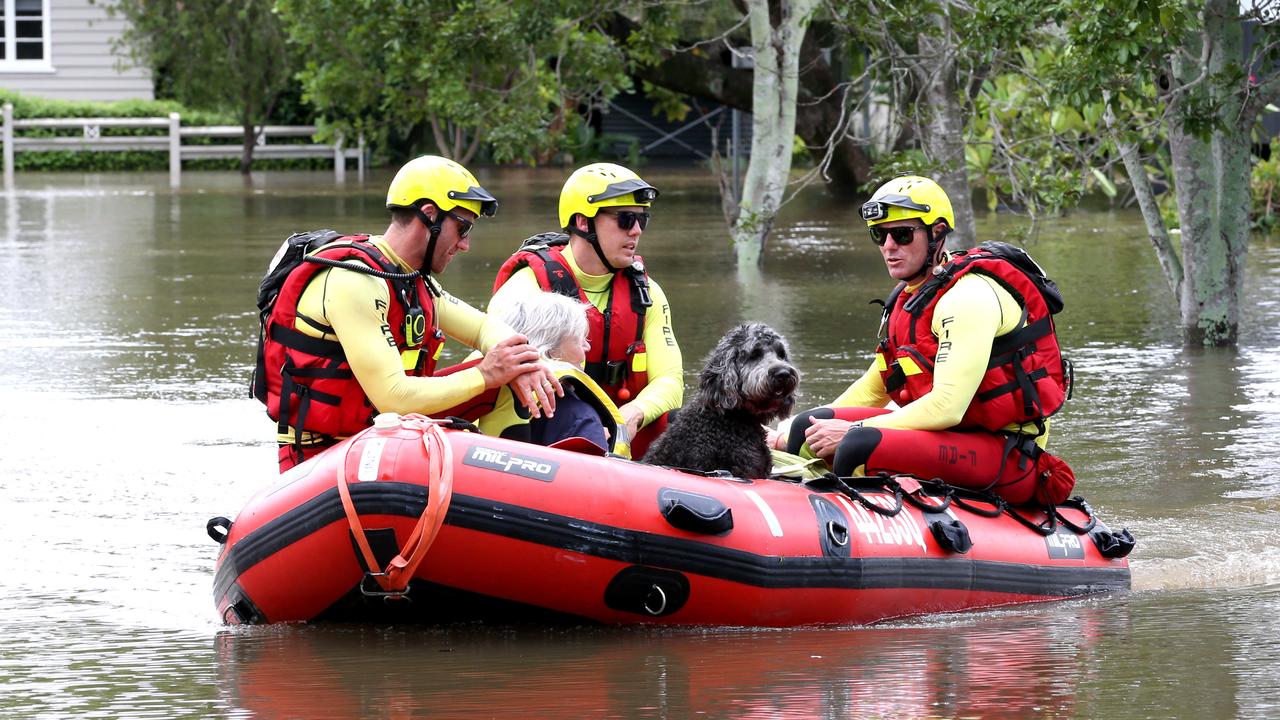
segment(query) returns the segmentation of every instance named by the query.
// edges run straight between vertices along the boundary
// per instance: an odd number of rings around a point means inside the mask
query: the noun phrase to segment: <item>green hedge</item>
[[[57,100],[35,97],[0,88],[0,104],[13,103],[15,118],[167,117],[172,112],[180,113],[182,125],[238,125],[238,120],[231,113],[192,110],[172,100],[126,100],[105,102]],[[15,153],[15,169],[20,171],[41,170],[121,171],[132,170],[168,170],[168,154],[164,152],[89,152],[85,151],[25,152]],[[332,167],[332,159],[254,160],[254,169],[315,169]],[[182,167],[190,170],[239,169],[238,158],[185,160]],[[167,135],[167,128],[102,128],[103,135]],[[63,129],[31,129],[21,131],[24,137],[65,135],[74,136],[83,132],[78,128]],[[206,138],[189,138],[184,142],[191,144],[211,141]]]

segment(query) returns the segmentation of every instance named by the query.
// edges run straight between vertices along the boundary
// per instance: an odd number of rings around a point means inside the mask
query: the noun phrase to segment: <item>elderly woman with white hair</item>
[[[557,399],[554,415],[530,419],[527,409],[515,400],[509,389],[504,386],[499,392],[493,410],[479,418],[478,425],[482,433],[546,445],[551,445],[572,438],[584,438],[601,451],[629,455],[626,438],[620,436],[619,428],[626,428],[617,407],[600,386],[582,370],[589,344],[588,339],[587,305],[575,299],[553,293],[540,292],[520,299],[503,310],[498,317],[528,339],[528,343],[539,350],[564,389],[564,396]]]

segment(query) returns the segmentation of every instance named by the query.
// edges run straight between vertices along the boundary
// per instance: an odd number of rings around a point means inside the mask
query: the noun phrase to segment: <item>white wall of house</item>
[[[0,43],[0,87],[46,98],[93,100],[153,99],[153,86],[149,70],[137,67],[118,68],[119,58],[112,52],[112,43],[121,33],[127,22],[122,18],[109,16],[106,7],[112,0],[0,0],[3,17],[3,38]]]

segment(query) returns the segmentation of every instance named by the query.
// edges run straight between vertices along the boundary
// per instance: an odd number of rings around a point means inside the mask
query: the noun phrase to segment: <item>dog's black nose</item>
[[[769,382],[773,392],[783,394],[788,394],[794,391],[798,385],[799,377],[795,369],[789,365],[776,365],[769,370]]]

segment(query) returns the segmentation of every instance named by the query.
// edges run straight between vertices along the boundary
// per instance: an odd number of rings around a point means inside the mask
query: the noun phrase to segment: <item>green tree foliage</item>
[[[1254,166],[1251,178],[1251,190],[1253,202],[1253,227],[1263,232],[1274,233],[1280,226],[1280,156],[1273,157]]]
[[[252,159],[256,126],[266,124],[276,103],[289,84],[293,70],[284,30],[270,0],[117,0],[111,10],[130,21],[120,42],[134,61],[151,68],[168,84],[162,89],[189,107],[234,112],[245,131],[240,171],[248,173]]]
[[[484,147],[495,161],[544,162],[579,136],[580,108],[590,109],[619,92],[631,89],[626,51],[603,30],[613,8],[580,0],[280,0],[279,10],[297,44],[313,49],[301,73],[306,98],[333,125],[392,140],[428,135],[429,142],[415,142],[415,151],[432,150],[466,162]],[[637,36],[635,45],[642,48],[648,40]],[[645,12],[657,16],[663,11],[651,8]]]
[[[1036,42],[1031,32],[1042,16],[1030,2],[999,0],[973,3],[950,0],[903,3],[869,0],[865,3],[832,3],[834,21],[871,50],[865,63],[872,90],[891,107],[893,122],[901,128],[892,152],[879,156],[876,176],[881,179],[895,172],[910,171],[935,176],[951,198],[957,226],[947,245],[966,248],[975,242],[971,189],[974,184],[986,186],[991,204],[1023,184],[1004,182],[1004,172],[1031,174],[1039,184],[1051,179],[1021,164],[1001,163],[1000,147],[1016,153],[1009,143],[1023,143],[1027,138],[1016,131],[1003,135],[993,130],[988,117],[991,113],[1021,113],[1022,89],[1006,81],[991,81],[1010,70],[1010,56]],[[1035,214],[1038,196],[1032,192],[1028,198],[1015,198],[1015,203]],[[988,96],[1002,92],[1016,102]]]

